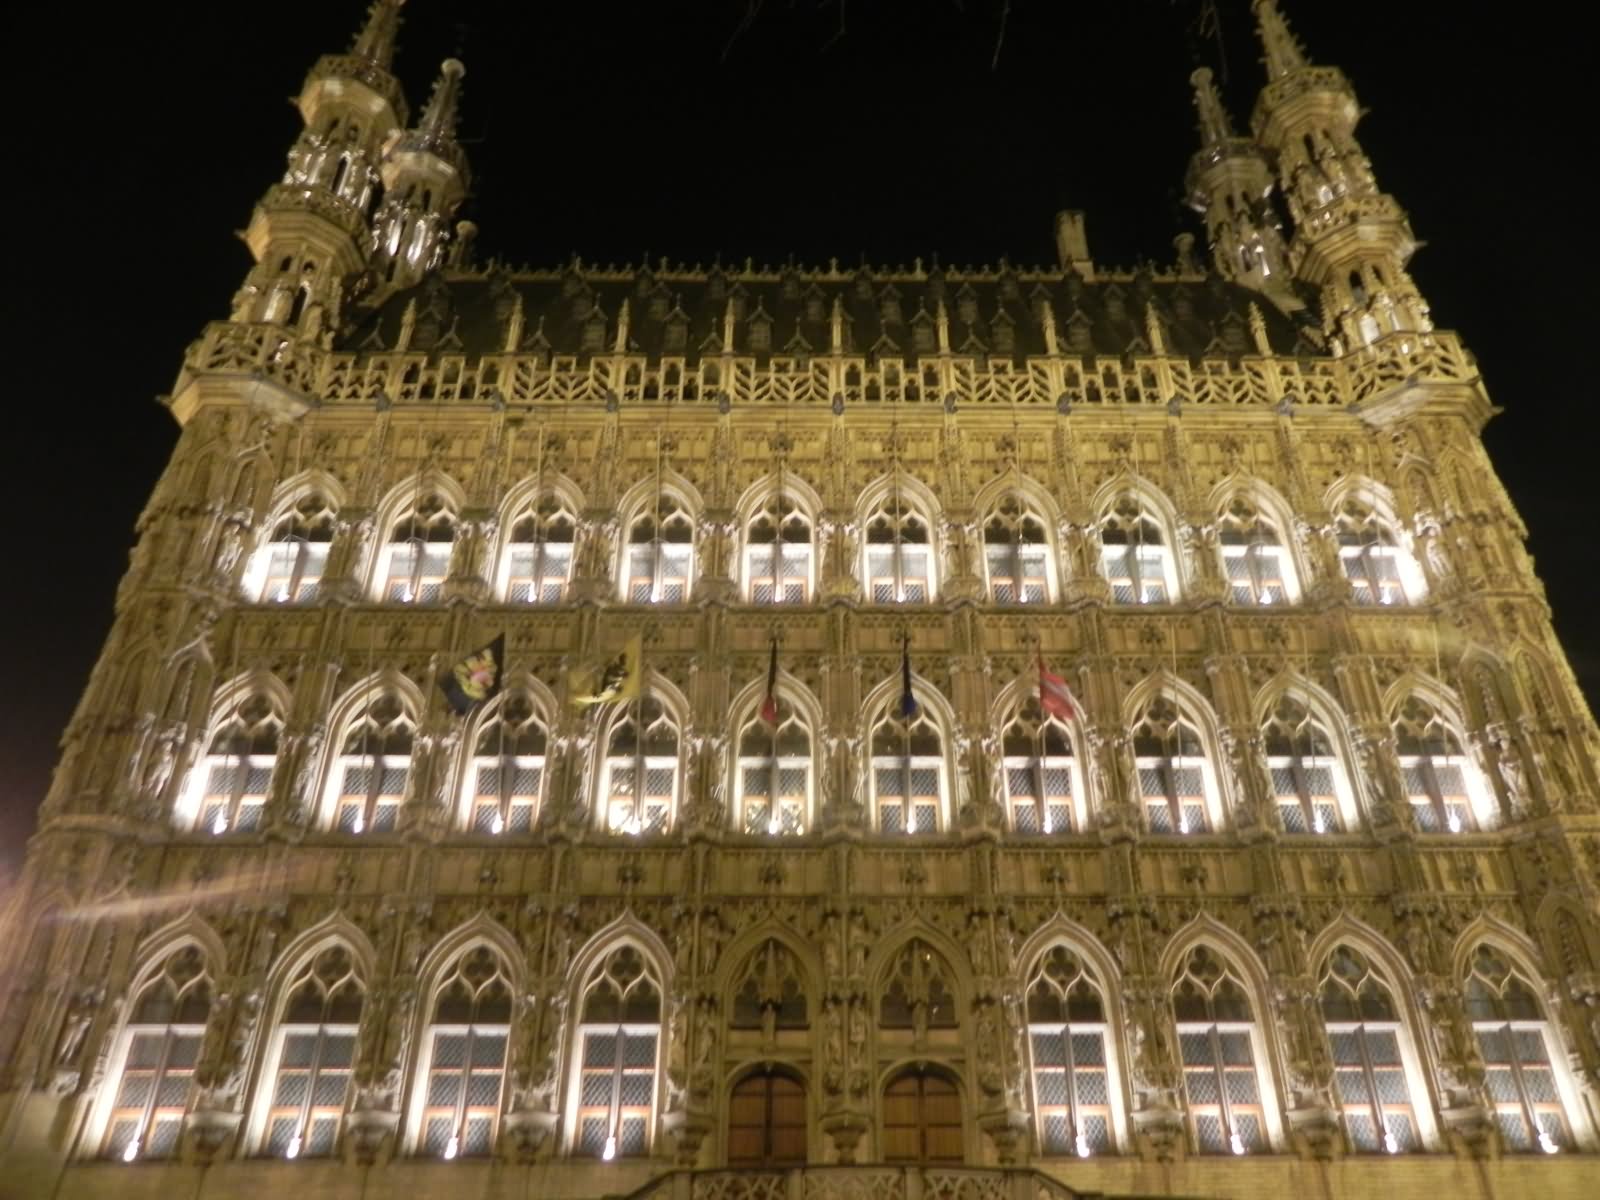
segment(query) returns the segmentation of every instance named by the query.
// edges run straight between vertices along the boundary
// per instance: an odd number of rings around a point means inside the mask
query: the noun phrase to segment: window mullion
[[[1516,1042],[1516,1027],[1508,1023],[1504,1028],[1504,1034],[1508,1057],[1520,1104],[1529,1127],[1530,1145],[1536,1145],[1541,1131],[1523,1073],[1520,1052]]]
[[[1310,792],[1310,786],[1306,771],[1306,763],[1299,752],[1299,748],[1291,745],[1291,752],[1288,758],[1289,768],[1298,799],[1306,822],[1307,831],[1317,832],[1316,812]]]
[[[1178,791],[1176,761],[1174,757],[1164,756],[1158,760],[1158,769],[1166,796],[1174,832],[1184,832],[1183,810]]]
[[[1428,752],[1419,756],[1419,770],[1432,807],[1435,811],[1441,831],[1449,830],[1449,816],[1435,767],[1434,756]]]
[[[1386,1146],[1388,1135],[1386,1119],[1373,1065],[1366,1024],[1362,1023],[1354,1028],[1359,1046],[1369,1101],[1369,1106],[1373,1112],[1379,1146]]]
[[[1023,559],[1020,535],[1017,531],[1011,531],[1008,547],[1011,566],[1014,603],[1021,604],[1025,602],[1023,587]]]
[[[308,1131],[311,1108],[313,1107],[325,1036],[325,1027],[319,1023],[313,1042],[311,1061],[308,1072],[306,1093],[302,1103],[296,1134],[303,1138]]]
[[[1230,1140],[1236,1133],[1227,1085],[1227,1073],[1225,1068],[1219,1029],[1214,1021],[1207,1029],[1211,1048],[1213,1068],[1218,1080],[1219,1104],[1224,1126],[1224,1137]]]
[[[153,1120],[154,1109],[157,1105],[161,1087],[164,1082],[176,1035],[170,1023],[165,1028],[156,1071],[135,1138],[136,1143],[148,1141]]]
[[[471,1080],[475,1049],[475,1023],[470,1023],[467,1027],[464,1061],[461,1070],[461,1084],[455,1108],[454,1126],[451,1134],[458,1140],[464,1132],[465,1115]]]
[[[622,1082],[626,1057],[626,1032],[620,1025],[617,1030],[610,1093],[608,1119],[609,1138],[615,1139],[619,1136],[622,1099]]]
[[[1062,1043],[1062,1056],[1066,1074],[1066,1086],[1069,1116],[1069,1135],[1073,1138],[1075,1151],[1077,1138],[1083,1136],[1077,1086],[1075,1060],[1072,1043],[1070,1024],[1064,1024],[1059,1035]]]
[[[291,534],[289,540],[294,547],[294,556],[292,561],[287,591],[287,599],[292,603],[298,600],[298,595],[303,577],[306,559],[308,555],[308,547],[306,539],[297,535]]]

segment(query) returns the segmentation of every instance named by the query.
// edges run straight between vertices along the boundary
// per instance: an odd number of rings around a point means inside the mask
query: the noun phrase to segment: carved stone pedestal
[[[553,1112],[532,1110],[515,1110],[506,1114],[502,1123],[504,1134],[503,1144],[509,1147],[511,1159],[520,1163],[529,1163],[535,1159],[539,1151],[550,1139],[559,1121],[559,1114]]]
[[[840,1164],[853,1164],[856,1160],[856,1150],[862,1138],[870,1127],[870,1120],[865,1114],[848,1110],[825,1114],[820,1120],[820,1126],[833,1142]]]

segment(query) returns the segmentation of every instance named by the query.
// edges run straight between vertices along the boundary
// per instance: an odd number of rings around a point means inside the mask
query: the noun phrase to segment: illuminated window
[[[1064,727],[1056,719],[1043,716],[1036,696],[1029,697],[1002,733],[1002,749],[1007,809],[1011,830],[1021,834],[1051,834],[1071,832],[1079,826],[1075,798],[1078,793],[1071,742]]]
[[[1232,590],[1233,603],[1241,605],[1260,605],[1283,604],[1292,599],[1293,576],[1287,552],[1274,525],[1263,516],[1253,503],[1243,497],[1236,497],[1229,505],[1220,521],[1220,541],[1224,569]]]
[[[1476,950],[1464,985],[1466,1004],[1486,1070],[1485,1082],[1505,1147],[1510,1150],[1554,1152],[1572,1144],[1554,1065],[1563,1052],[1545,1016],[1533,985],[1519,974],[1503,955],[1486,945]]]
[[[1330,738],[1316,717],[1297,698],[1286,694],[1280,698],[1265,726],[1267,766],[1277,800],[1281,825],[1288,834],[1302,834],[1338,831],[1341,826],[1335,780],[1339,767]]]
[[[245,578],[245,594],[262,603],[309,603],[317,598],[334,532],[335,515],[331,506],[321,494],[311,493],[302,498],[276,525],[269,540],[260,547]]]
[[[194,804],[196,830],[217,835],[233,832],[252,832],[258,830],[277,755],[281,723],[269,700],[258,693],[242,697],[214,732],[206,753],[195,769],[201,792]]]
[[[789,713],[775,729],[757,717],[746,724],[740,736],[738,764],[739,802],[739,827],[744,833],[780,835],[805,832],[810,798],[811,746],[809,733],[797,714]]]
[[[581,1004],[581,1021],[577,1033],[579,1044],[575,1153],[609,1160],[619,1157],[642,1157],[649,1153],[654,1116],[656,1071],[661,1027],[661,990],[642,955],[630,945],[611,952],[589,983]]]
[[[873,800],[877,829],[887,833],[930,833],[938,831],[944,796],[944,768],[942,739],[936,726],[924,714],[908,719],[887,711],[872,732],[872,759]]]
[[[1086,1156],[1114,1151],[1112,1127],[1112,1083],[1108,1071],[1108,1027],[1101,990],[1075,954],[1059,945],[1042,956],[1027,992],[1027,1015],[1037,1138],[1043,1154]]]
[[[272,1080],[262,1148],[264,1154],[289,1158],[334,1155],[349,1089],[365,992],[347,947],[331,946],[306,963],[291,984],[284,1012],[273,1044],[267,1078]]]
[[[632,603],[683,603],[688,599],[692,585],[694,522],[684,506],[671,496],[661,496],[653,509],[638,516],[630,526],[626,554],[625,598]]]
[[[435,493],[422,498],[412,511],[397,522],[381,552],[378,590],[380,599],[391,602],[433,604],[442,600],[444,582],[448,572],[454,533],[454,518],[443,500]]]
[[[112,1098],[101,1149],[105,1156],[124,1161],[172,1158],[177,1155],[184,1116],[188,1110],[194,1074],[209,1015],[212,993],[204,956],[196,946],[187,946],[170,955],[160,971],[141,988],[114,1052],[115,1067],[106,1081]]]
[[[1415,695],[1407,699],[1395,719],[1399,764],[1417,828],[1426,833],[1459,832],[1475,828],[1469,780],[1476,772],[1453,730],[1427,702]]]
[[[1340,562],[1346,577],[1350,581],[1354,602],[1361,605],[1389,605],[1411,603],[1422,596],[1421,576],[1414,560],[1399,544],[1392,527],[1370,508],[1354,500],[1348,500],[1340,507],[1336,520]]]
[[[614,833],[640,834],[665,832],[670,826],[675,808],[678,780],[678,730],[659,701],[647,695],[631,703],[627,713],[612,729],[608,742],[604,774],[605,828]]]
[[[500,958],[485,945],[463,954],[439,991],[425,1039],[426,1056],[420,1126],[419,1154],[446,1159],[469,1156],[487,1156],[492,1152],[501,1111],[513,993]]]
[[[812,525],[798,505],[790,498],[777,494],[753,518],[746,529],[745,550],[746,594],[750,602],[758,604],[801,604],[807,602],[812,590]]]
[[[1173,1000],[1183,1073],[1186,1108],[1195,1147],[1202,1153],[1244,1153],[1267,1148],[1264,1110],[1261,1098],[1264,1088],[1256,1067],[1255,1024],[1245,986],[1210,949],[1201,946],[1191,951],[1174,987]]]
[[[479,732],[469,771],[469,827],[477,833],[530,833],[536,819],[544,782],[547,734],[526,694],[507,695]]]
[[[1362,1152],[1409,1152],[1422,1148],[1403,1049],[1404,1030],[1391,991],[1361,954],[1343,945],[1329,957],[1321,982],[1321,1005],[1335,1066],[1335,1085],[1346,1134],[1352,1148]]]
[[[335,765],[334,829],[344,833],[389,832],[396,828],[399,809],[405,794],[411,762],[413,727],[398,697],[391,693],[381,693],[372,699],[350,727]]]
[[[504,596],[511,603],[557,604],[563,600],[571,576],[576,522],[573,514],[554,495],[546,495],[513,523],[505,551]]]
[[[867,521],[865,537],[866,593],[871,603],[926,603],[932,598],[934,590],[933,561],[928,522],[897,497],[885,502]]]
[[[1198,732],[1167,696],[1154,698],[1133,731],[1135,762],[1148,830],[1155,834],[1184,834],[1208,831],[1207,763]]]
[[[1113,602],[1119,604],[1166,604],[1177,595],[1175,570],[1170,550],[1162,536],[1160,525],[1133,495],[1120,498],[1100,524],[1102,572],[1111,585]]]
[[[1049,562],[1044,525],[1039,518],[1025,510],[1016,496],[1006,496],[984,527],[984,549],[989,597],[996,604],[1043,604],[1050,598]]]

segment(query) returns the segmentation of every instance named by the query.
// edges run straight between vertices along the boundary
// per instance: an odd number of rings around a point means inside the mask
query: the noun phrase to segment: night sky
[[[871,263],[1052,263],[1054,211],[1086,209],[1092,257],[1105,266],[1170,261],[1172,236],[1201,227],[1181,202],[1181,179],[1196,142],[1187,75],[1200,62],[1226,71],[1226,91],[1241,130],[1262,76],[1245,0],[1223,0],[1221,41],[1195,26],[1201,0],[641,0],[637,3],[411,0],[397,68],[417,112],[441,57],[466,61],[464,139],[472,159],[479,255],[548,267],[577,254],[604,265],[667,255],[676,261]],[[250,262],[238,238],[255,200],[280,174],[300,122],[287,103],[318,54],[346,50],[366,0],[80,5],[59,2],[7,11],[6,247],[18,269],[1,282],[8,342],[4,489],[11,530],[0,695],[0,864],[19,861],[64,728],[107,631],[135,520],[170,453],[178,428],[153,398],[171,387],[184,347],[226,309]],[[1590,698],[1600,696],[1600,623],[1594,619],[1596,501],[1591,382],[1576,376],[1592,343],[1593,193],[1576,182],[1591,168],[1593,97],[1587,41],[1553,9],[1523,20],[1516,8],[1438,2],[1355,6],[1283,0],[1314,61],[1343,67],[1370,115],[1357,131],[1383,185],[1408,210],[1424,247],[1412,269],[1439,325],[1462,333],[1504,412],[1487,431],[1489,449],[1528,527],[1564,643]]]

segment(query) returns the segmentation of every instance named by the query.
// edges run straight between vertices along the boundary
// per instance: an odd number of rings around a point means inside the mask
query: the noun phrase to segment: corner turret
[[[449,221],[467,194],[471,181],[465,152],[455,139],[464,66],[456,59],[446,59],[418,126],[393,137],[384,152],[381,169],[385,198],[374,219],[371,266],[382,286],[403,287],[416,282],[443,261],[445,249],[452,237]]]

